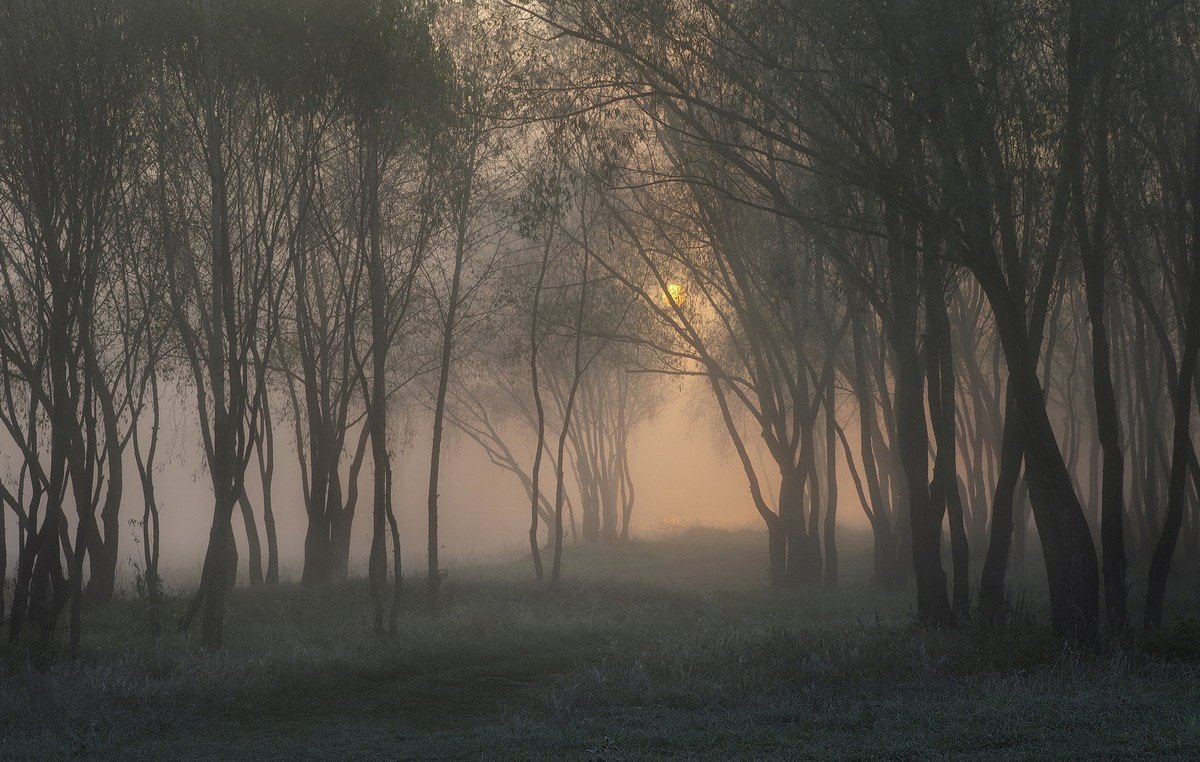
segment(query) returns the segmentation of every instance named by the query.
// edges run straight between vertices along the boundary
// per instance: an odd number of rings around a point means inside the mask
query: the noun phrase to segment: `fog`
[[[745,479],[698,380],[676,382],[668,405],[651,421],[639,429],[632,443],[632,467],[638,498],[631,525],[634,536],[650,537],[692,526],[761,530],[761,521],[748,495]],[[528,500],[515,477],[492,464],[473,440],[451,431],[442,465],[450,476],[442,484],[441,536],[449,568],[493,558],[527,557]],[[163,461],[157,482],[162,520],[163,578],[170,585],[183,589],[197,582],[212,518],[212,488],[203,460],[187,395],[164,400]],[[393,482],[403,555],[412,568],[423,569],[429,460],[429,423],[427,415],[404,420],[403,446],[397,449],[398,473]],[[285,433],[276,440],[276,471],[273,494],[283,579],[298,580],[307,523],[295,454]],[[132,518],[121,535],[120,579],[127,590],[136,574],[141,531]],[[364,575],[370,542],[369,510],[360,510],[354,524],[350,573]],[[838,524],[860,528],[866,524],[847,477],[841,476]],[[245,578],[246,541],[242,519],[235,515],[234,526],[242,566],[238,576]],[[257,505],[262,483],[253,467],[247,471],[247,489]],[[10,558],[17,557],[16,533],[8,534]],[[130,463],[125,472],[128,485],[136,484],[137,472]],[[8,442],[0,461],[15,457]]]
[[[1114,757],[1200,754],[1200,741],[1179,710],[1200,700],[1200,229],[1200,1],[1123,0],[3,0],[0,12],[0,756],[461,758],[826,757]]]

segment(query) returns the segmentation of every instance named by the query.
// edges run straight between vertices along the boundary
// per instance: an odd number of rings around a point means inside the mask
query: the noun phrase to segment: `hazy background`
[[[665,403],[656,418],[635,430],[631,444],[636,501],[630,529],[635,536],[660,532],[667,523],[738,528],[763,526],[750,498],[744,472],[712,407],[707,385],[698,379],[670,380]],[[527,553],[528,501],[515,476],[490,463],[478,445],[449,425],[443,456],[439,521],[444,564],[448,567],[481,559]],[[164,396],[160,466],[156,483],[161,513],[163,577],[172,585],[187,585],[198,578],[212,517],[211,489],[199,443],[190,389]],[[430,449],[430,417],[416,413],[396,422],[395,503],[406,572],[423,572],[426,561],[426,503]],[[276,462],[273,495],[282,577],[299,578],[306,523],[299,472],[293,449],[292,424],[281,403],[274,406]],[[138,558],[142,496],[131,457],[126,468],[120,544],[120,584],[127,584],[133,575],[132,561]],[[370,538],[370,463],[360,477],[360,495],[354,523],[350,573],[363,575]],[[866,523],[844,463],[840,458],[838,526],[862,526]],[[265,550],[257,461],[252,460],[247,476],[247,486]],[[233,522],[239,553],[239,582],[246,581],[246,544],[241,512],[235,511]],[[756,465],[772,504],[778,483],[769,460],[758,454]],[[10,479],[20,465],[11,442],[0,445],[3,478]],[[10,561],[15,561],[17,530],[11,512],[6,518]],[[762,441],[753,427],[743,427],[747,446],[757,448]],[[553,471],[543,468],[542,488],[553,490]],[[568,490],[575,493],[568,471]],[[522,441],[523,454],[532,446]]]

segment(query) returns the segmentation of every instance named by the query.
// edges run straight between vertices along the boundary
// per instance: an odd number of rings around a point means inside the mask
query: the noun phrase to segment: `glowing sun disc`
[[[682,305],[686,299],[686,294],[682,285],[675,283],[668,283],[662,297],[662,301],[669,306],[670,304]]]

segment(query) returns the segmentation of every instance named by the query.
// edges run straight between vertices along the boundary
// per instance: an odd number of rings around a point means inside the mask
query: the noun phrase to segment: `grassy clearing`
[[[435,615],[422,609],[417,579],[396,639],[372,638],[366,586],[356,580],[319,589],[239,590],[229,605],[227,651],[213,655],[173,631],[152,648],[139,628],[138,604],[127,599],[90,614],[82,662],[44,666],[10,650],[0,691],[0,756],[72,756],[320,758],[335,756],[402,758],[907,757],[990,757],[1195,756],[1200,753],[1200,670],[1186,657],[1200,656],[1200,629],[1187,619],[1134,650],[1086,656],[1067,652],[1045,629],[1036,602],[1000,631],[973,623],[953,632],[929,632],[912,623],[910,593],[880,594],[867,585],[865,560],[849,554],[841,587],[778,593],[762,589],[762,538],[756,534],[692,530],[680,536],[613,549],[577,548],[566,559],[571,581],[555,592],[534,585],[526,561],[454,570],[445,586],[445,603]]]

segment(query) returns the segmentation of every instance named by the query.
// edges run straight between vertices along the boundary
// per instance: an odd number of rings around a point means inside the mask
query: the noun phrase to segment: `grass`
[[[311,590],[296,586],[236,591],[228,607],[226,651],[208,654],[193,639],[170,631],[154,647],[147,641],[136,600],[119,600],[88,615],[82,660],[47,664],[10,649],[0,687],[0,757],[266,758],[535,759],[968,757],[972,758],[1195,757],[1200,753],[1199,623],[1184,619],[1133,648],[1088,655],[1069,652],[1047,632],[1038,602],[1018,610],[1010,626],[993,629],[974,622],[953,631],[930,631],[913,624],[911,593],[877,593],[868,585],[865,559],[848,551],[840,588],[771,592],[762,585],[764,542],[758,534],[692,530],[678,536],[612,548],[574,548],[565,560],[569,581],[556,592],[533,583],[527,560],[452,570],[438,613],[425,611],[416,579],[395,639],[372,637],[366,585],[356,580]]]

